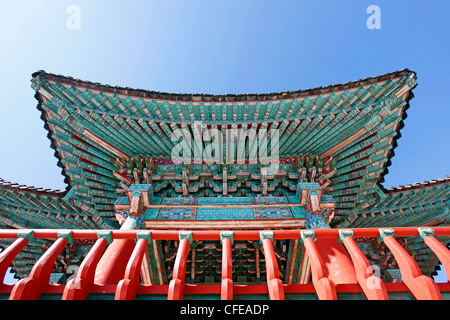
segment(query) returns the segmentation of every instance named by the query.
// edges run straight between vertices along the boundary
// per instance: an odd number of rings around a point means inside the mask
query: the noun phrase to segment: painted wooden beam
[[[82,135],[91,141],[100,146],[106,150],[122,159],[130,159],[131,157],[113,146],[96,135],[87,129],[83,129]]]
[[[234,228],[232,229],[251,229],[286,228],[305,228],[305,219],[279,219],[267,220],[260,219],[256,220],[204,220],[206,221],[198,220],[144,220],[146,229],[182,229],[186,230],[207,229],[213,229],[213,230]]]
[[[338,152],[355,141],[359,138],[366,134],[367,132],[365,128],[362,128],[357,131],[351,135],[334,146],[323,152],[318,156],[324,157],[332,155]]]

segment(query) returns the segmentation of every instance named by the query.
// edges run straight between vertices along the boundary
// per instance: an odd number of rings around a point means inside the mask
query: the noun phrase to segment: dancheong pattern
[[[309,283],[311,277],[306,250],[312,232],[302,234],[303,238],[278,238],[270,242],[270,230],[293,229],[298,237],[301,228],[310,228],[319,233],[321,228],[422,227],[447,226],[450,214],[450,177],[386,189],[382,184],[392,159],[416,82],[416,72],[405,69],[378,76],[330,86],[278,93],[230,95],[176,94],[109,86],[40,71],[33,74],[32,85],[44,125],[67,185],[64,191],[25,186],[0,179],[0,227],[4,229],[98,229],[109,240],[107,231],[128,228],[172,230],[200,229],[205,232],[212,230],[264,230],[259,239],[234,239],[231,255],[233,269],[222,270],[223,242],[216,240],[194,240],[185,232],[178,238],[152,239],[150,234],[142,233],[133,241],[148,240],[138,280],[147,285],[168,285],[182,280],[190,284],[220,284],[223,276],[237,284],[261,284],[282,289],[284,285]],[[371,265],[380,266],[382,280],[399,282],[401,278],[400,266],[394,261],[386,244],[375,235],[355,239]],[[97,238],[92,236],[88,241],[78,239],[69,243],[61,255],[63,261],[54,265],[49,282],[66,283],[70,265],[79,266]],[[12,261],[12,268],[19,278],[26,278],[42,253],[53,244],[47,239],[36,239]],[[424,274],[430,275],[439,260],[427,245],[412,236],[398,242],[417,262]],[[205,156],[200,159],[171,160],[172,150],[184,140],[193,142],[185,152]],[[175,262],[181,248],[186,256],[185,279],[176,279]],[[206,150],[218,141],[220,146],[214,153],[215,161],[210,162]],[[255,158],[254,146],[267,149],[267,156]],[[13,240],[1,238],[0,247],[7,248]],[[346,252],[342,242],[336,241],[332,248]],[[267,272],[266,265],[278,266],[277,272]],[[266,252],[263,243],[272,243],[274,247]],[[444,237],[436,237],[441,244],[449,240]]]

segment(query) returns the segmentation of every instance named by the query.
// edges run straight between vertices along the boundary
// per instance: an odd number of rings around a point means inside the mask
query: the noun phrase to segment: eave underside
[[[227,131],[236,139],[235,152],[240,149],[249,150],[250,139],[244,137],[250,129],[277,129],[279,133],[279,156],[284,158],[304,156],[328,156],[340,160],[336,165],[337,173],[331,180],[332,187],[329,193],[337,200],[336,216],[346,216],[371,193],[377,183],[382,182],[391,158],[412,96],[411,90],[416,85],[414,72],[407,70],[339,85],[279,94],[267,94],[256,98],[252,95],[218,96],[208,98],[204,95],[170,95],[106,86],[62,77],[41,72],[34,75],[33,81],[45,125],[60,165],[69,185],[75,188],[75,196],[104,216],[112,217],[113,203],[118,195],[116,185],[121,182],[113,175],[115,168],[110,160],[120,158],[125,160],[135,157],[147,157],[161,161],[169,161],[177,131],[194,138],[209,133],[215,128],[221,133]],[[201,121],[203,127],[191,125]],[[229,150],[224,141],[224,150]]]

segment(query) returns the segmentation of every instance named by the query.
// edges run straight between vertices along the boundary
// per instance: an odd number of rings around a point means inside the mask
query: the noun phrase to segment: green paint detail
[[[234,236],[233,232],[231,231],[221,231],[220,234],[220,239],[222,244],[224,238],[225,239],[230,239],[232,244],[233,244]]]
[[[418,228],[419,233],[419,237],[423,239],[424,239],[428,236],[433,236],[434,234],[434,233],[433,229],[429,228]]]
[[[74,240],[72,236],[72,231],[65,231],[61,232],[58,232],[57,234],[58,238],[62,238],[66,239],[69,244],[72,243],[73,243]]]
[[[193,241],[193,233],[190,231],[179,231],[179,240],[186,239],[190,240],[189,241],[189,243],[192,243]]]
[[[273,241],[273,235],[274,237],[273,231],[263,230],[265,231],[260,231],[260,243],[262,244],[264,239],[269,239]]]
[[[353,237],[353,231],[350,229],[340,229],[339,232],[339,239],[338,237],[339,242],[343,242],[344,238],[347,237]]]
[[[139,197],[141,193],[137,191],[134,191],[131,193],[131,197]]]
[[[101,231],[97,232],[97,235],[98,239],[106,239],[108,244],[111,244],[113,240],[112,237],[112,232],[108,230],[106,231]]]
[[[75,194],[75,188],[72,187],[69,191],[64,198],[65,199],[70,200]]]
[[[310,238],[314,238],[315,236],[315,232],[312,230],[301,230],[300,233],[301,237],[300,238],[301,242],[303,243],[305,239]]]
[[[30,230],[25,230],[18,233],[18,235],[19,238],[25,238],[28,242],[29,244],[35,242],[34,231]]]
[[[389,228],[385,228],[387,229],[379,229],[380,235],[378,238],[378,240],[382,242],[388,236],[394,236],[394,230]]]
[[[151,232],[149,231],[138,231],[137,234],[137,239],[146,239],[148,242],[149,244],[151,241]]]

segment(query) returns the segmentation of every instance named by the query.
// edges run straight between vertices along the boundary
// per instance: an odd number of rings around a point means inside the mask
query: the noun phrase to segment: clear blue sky
[[[449,157],[450,81],[450,1],[399,0],[283,1],[136,1],[114,1],[0,0],[0,151],[0,178],[24,184],[64,190],[63,179],[38,111],[30,84],[31,74],[40,69],[50,72],[106,84],[177,93],[263,93],[303,89],[356,80],[406,68],[417,71],[419,84],[413,100],[386,179],[385,187],[444,177],[450,173]],[[368,6],[373,4],[381,9],[381,30],[369,30],[366,25]],[[66,22],[71,15],[65,11],[72,4],[80,8],[80,29],[67,29]]]
[[[418,72],[418,83],[398,145],[385,183],[386,187],[443,177],[450,174],[449,157],[450,83],[447,78],[450,73],[450,1],[379,0],[331,1],[179,1],[50,1],[16,1],[0,0],[0,60],[2,75],[0,79],[0,151],[0,178],[29,185],[65,189],[63,179],[38,111],[30,84],[31,74],[40,69],[50,72],[107,84],[178,93],[261,93],[303,89],[350,81],[407,68]],[[369,30],[366,25],[368,5],[377,4],[381,10],[381,30]],[[66,11],[71,4],[80,7],[80,29],[67,29],[66,22],[70,15]]]

